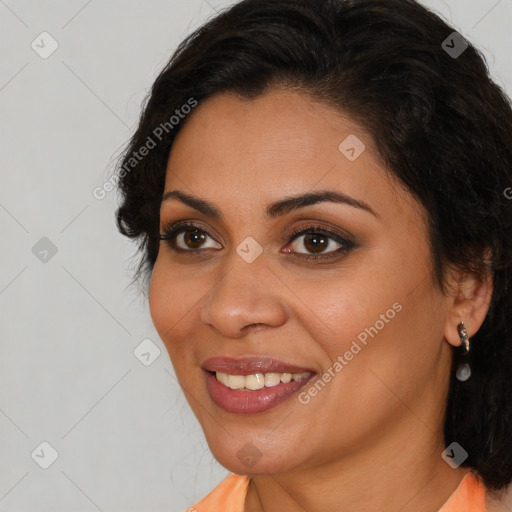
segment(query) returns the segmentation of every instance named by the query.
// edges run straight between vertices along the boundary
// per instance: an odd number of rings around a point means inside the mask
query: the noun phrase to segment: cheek
[[[153,269],[149,286],[148,297],[149,308],[152,321],[158,333],[162,340],[166,340],[163,334],[170,325],[170,318],[172,315],[173,310],[171,302],[171,298],[167,292],[163,280],[163,274],[161,266],[159,263],[159,258],[157,258]]]
[[[172,267],[164,263],[159,255],[154,266],[149,287],[148,299],[150,313],[154,326],[167,349],[174,365],[179,357],[183,357],[186,337],[183,333],[187,325],[187,319],[192,317],[194,307],[201,295],[200,289],[196,294],[187,280],[180,277]],[[178,369],[181,365],[175,365]]]
[[[295,311],[301,311],[300,320],[306,331],[314,337],[332,361],[350,349],[353,341],[358,340],[362,345],[379,333],[386,331],[400,313],[402,306],[400,302],[401,293],[398,287],[390,286],[388,277],[383,279],[383,271],[373,270],[366,265],[364,273],[352,268],[343,268],[337,275],[320,280],[314,283],[297,281],[290,286],[302,300],[302,304],[297,303]]]
[[[416,382],[423,379],[416,371],[415,365],[421,358],[416,357],[417,349],[409,341],[408,330],[413,323],[410,309],[397,300],[398,293],[391,291],[363,299],[366,290],[360,286],[358,295],[352,295],[352,289],[345,287],[344,291],[331,290],[331,302],[317,296],[316,312],[320,317],[309,321],[307,329],[310,333],[321,332],[317,339],[322,347],[322,373],[319,378],[326,384],[312,382],[298,399],[304,405],[303,414],[322,415],[330,426],[330,431],[327,435],[339,440],[333,443],[344,443],[343,439],[354,441],[367,435],[371,437],[373,430],[393,417],[400,403],[395,394],[402,396],[406,393],[408,403],[417,395]],[[338,421],[348,415],[351,421]]]
[[[323,371],[330,369],[337,375],[343,373],[346,377],[337,380],[337,386],[343,381],[371,387],[376,378],[374,374],[368,374],[368,369],[374,369],[376,374],[381,371],[387,382],[399,386],[404,380],[417,382],[427,377],[430,368],[434,367],[440,344],[443,338],[444,312],[443,299],[429,275],[429,264],[424,254],[411,258],[410,252],[404,251],[405,255],[393,254],[368,255],[364,263],[356,266],[343,268],[329,279],[323,279],[315,283],[295,281],[292,286],[304,304],[296,304],[299,320],[307,333],[323,352],[320,360]],[[333,365],[340,357],[342,367]]]
[[[316,315],[306,314],[303,318],[308,318],[306,328],[309,333],[319,333],[317,339],[324,353],[322,370],[330,388],[317,403],[333,401],[325,410],[332,410],[335,416],[343,408],[358,412],[362,423],[369,410],[383,417],[397,405],[396,395],[401,397],[408,403],[414,403],[437,370],[443,337],[444,312],[442,296],[431,280],[427,279],[412,291],[409,283],[413,276],[403,267],[403,277],[395,276],[394,286],[390,286],[389,277],[379,279],[379,273],[367,272],[365,279],[341,279],[338,286],[330,285],[324,287],[322,292],[311,296],[310,305]]]

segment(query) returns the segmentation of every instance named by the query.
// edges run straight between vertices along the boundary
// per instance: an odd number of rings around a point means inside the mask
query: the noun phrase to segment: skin
[[[349,117],[297,91],[274,89],[250,101],[225,92],[206,99],[193,111],[179,133],[169,158],[164,192],[178,190],[210,201],[222,212],[223,220],[215,220],[173,198],[161,205],[161,227],[172,221],[189,220],[208,233],[204,241],[186,254],[176,253],[167,242],[162,242],[150,283],[149,301],[152,320],[169,353],[179,381],[216,459],[231,472],[252,476],[246,500],[246,511],[326,511],[433,512],[439,509],[470,469],[451,469],[440,456],[445,448],[442,432],[453,347],[461,344],[456,325],[463,320],[472,337],[485,318],[492,289],[490,278],[482,281],[451,268],[448,273],[449,293],[444,294],[434,280],[424,210],[414,198],[387,173],[368,134]],[[209,397],[201,365],[209,356],[267,356],[309,368],[322,375],[366,327],[372,326],[397,302],[403,307],[306,406],[295,396],[267,412],[245,415],[224,412]],[[307,261],[300,256],[316,253],[303,234],[290,242],[289,229],[313,223],[339,233],[349,232],[357,247],[331,260]],[[320,190],[334,190],[365,202],[376,214],[345,204],[324,202],[298,209],[269,220],[263,215],[268,204],[289,196]],[[353,162],[344,157],[337,146],[352,133],[367,145],[365,151]],[[250,235],[264,250],[251,264],[240,257],[235,249]],[[263,454],[250,469],[236,454],[249,441]],[[330,253],[342,246],[332,239],[321,252]],[[180,247],[188,247],[179,235]]]

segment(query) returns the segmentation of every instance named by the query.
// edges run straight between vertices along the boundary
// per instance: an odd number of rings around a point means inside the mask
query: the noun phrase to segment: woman
[[[509,99],[490,78],[481,54],[444,21],[412,0],[244,0],[216,16],[183,42],[155,82],[137,130],[120,164],[119,178],[122,201],[116,216],[121,233],[138,240],[143,256],[135,277],[145,278],[153,323],[167,348],[183,392],[202,427],[212,453],[233,474],[190,510],[239,512],[310,511],[482,512],[497,507],[492,498],[512,480],[511,330],[512,204],[505,191],[512,185],[512,111]]]

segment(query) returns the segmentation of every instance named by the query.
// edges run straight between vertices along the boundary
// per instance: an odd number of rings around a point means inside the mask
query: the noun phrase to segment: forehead
[[[275,89],[254,99],[245,99],[230,93],[217,94],[200,103],[190,115],[176,138],[168,160],[165,190],[180,189],[198,196],[214,198],[221,203],[238,203],[239,209],[254,203],[267,204],[284,196],[322,189],[334,189],[373,204],[376,211],[390,209],[417,208],[417,204],[401,185],[386,172],[374,147],[373,141],[363,128],[339,111],[304,94],[295,91]]]

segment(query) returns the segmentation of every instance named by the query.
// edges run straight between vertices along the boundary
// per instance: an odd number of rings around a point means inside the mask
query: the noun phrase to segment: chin
[[[255,476],[258,475],[277,475],[291,471],[293,467],[288,465],[287,462],[282,460],[278,462],[270,460],[268,457],[262,456],[258,461],[242,462],[235,456],[228,455],[225,457],[215,457],[218,462],[224,467],[231,472],[241,475]]]
[[[260,442],[257,436],[245,436],[241,439],[224,437],[223,443],[211,442],[207,439],[211,451],[216,460],[225,468],[234,473],[242,475],[255,475],[278,474],[288,472],[296,468],[300,463],[297,456],[297,450],[292,446],[288,446],[275,438],[276,446],[263,436]]]

